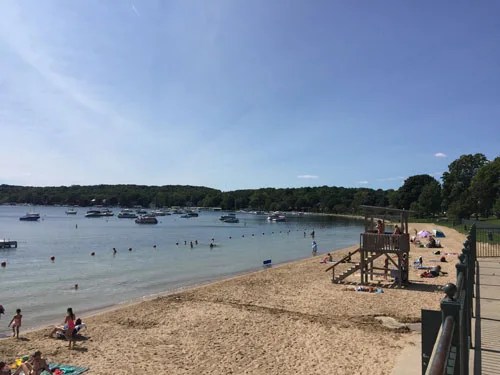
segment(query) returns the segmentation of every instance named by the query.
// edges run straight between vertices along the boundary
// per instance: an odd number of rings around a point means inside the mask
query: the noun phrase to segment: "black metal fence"
[[[469,373],[469,350],[471,346],[471,321],[473,313],[473,289],[475,278],[477,262],[476,241],[476,226],[472,225],[459,258],[459,262],[456,264],[457,276],[456,285],[451,283],[445,285],[444,290],[446,295],[441,302],[441,323],[430,358],[426,353],[422,344],[422,373],[430,375],[446,374],[461,375]],[[422,335],[426,336],[426,322],[422,320]]]
[[[462,220],[463,225],[466,230],[474,225],[476,228],[476,237],[477,257],[500,257],[500,226],[496,226],[491,223],[471,220]]]

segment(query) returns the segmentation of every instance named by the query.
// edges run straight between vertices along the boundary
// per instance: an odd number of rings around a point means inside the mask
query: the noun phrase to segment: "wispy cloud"
[[[407,177],[399,176],[398,176],[396,177],[379,178],[376,180],[380,182],[384,182],[397,181],[403,180]]]
[[[302,179],[316,179],[320,176],[314,175],[309,175],[305,174],[307,175],[298,175],[297,178]]]
[[[139,18],[140,16],[140,15],[134,4],[131,5],[131,9]]]
[[[438,158],[446,158],[447,156],[447,155],[441,152],[437,152],[439,153],[435,153],[434,156]]]
[[[363,185],[365,185],[369,183],[367,180],[362,180],[364,181],[358,181],[358,184]]]

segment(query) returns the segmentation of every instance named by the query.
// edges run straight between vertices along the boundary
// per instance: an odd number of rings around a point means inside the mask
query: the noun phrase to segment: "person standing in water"
[[[317,242],[313,240],[312,245],[312,255],[316,255],[317,253],[318,247]]]

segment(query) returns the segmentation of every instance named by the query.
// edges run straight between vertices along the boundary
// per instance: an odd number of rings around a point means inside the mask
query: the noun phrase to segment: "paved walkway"
[[[476,285],[475,300],[475,318],[472,323],[473,327],[473,344],[474,350],[471,350],[470,369],[470,374],[500,375],[500,258],[479,258],[479,277]]]

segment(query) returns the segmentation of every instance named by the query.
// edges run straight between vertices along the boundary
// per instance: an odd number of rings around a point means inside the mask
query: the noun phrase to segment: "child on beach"
[[[16,312],[16,313],[8,325],[8,327],[12,327],[13,333],[13,337],[19,338],[19,328],[21,325],[22,320],[21,309],[17,309]]]

